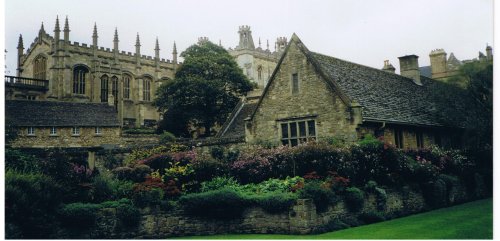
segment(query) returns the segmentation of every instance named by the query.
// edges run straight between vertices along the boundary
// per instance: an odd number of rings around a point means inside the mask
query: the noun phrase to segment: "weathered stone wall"
[[[206,235],[233,233],[258,233],[305,234],[329,231],[327,227],[333,220],[338,220],[352,224],[353,220],[358,220],[359,215],[365,212],[376,211],[381,211],[393,218],[429,210],[420,191],[415,191],[408,188],[403,188],[399,191],[393,191],[387,190],[387,198],[382,211],[377,206],[377,197],[373,194],[366,194],[363,210],[352,212],[347,209],[344,201],[340,201],[334,205],[329,207],[327,211],[318,213],[312,200],[306,199],[299,199],[296,203],[288,212],[280,214],[270,214],[258,207],[250,207],[245,210],[241,218],[218,220],[189,216],[179,209],[166,212],[149,208],[142,210],[142,215],[139,225],[135,227],[123,227],[118,220],[114,209],[106,209],[100,212],[94,229],[79,237],[84,238],[163,238],[179,236]],[[453,205],[469,200],[463,185],[455,185],[448,194],[448,204]]]
[[[247,127],[246,136],[246,141],[251,142],[259,140],[275,143],[280,143],[280,120],[291,118],[313,118],[316,122],[316,133],[318,141],[323,138],[335,136],[348,141],[353,141],[357,139],[356,126],[351,120],[351,114],[347,107],[338,96],[333,93],[327,83],[315,70],[312,64],[308,62],[305,56],[298,47],[295,42],[292,42],[276,75],[272,81],[267,87],[267,92],[261,101],[260,106],[257,110],[254,117]],[[292,93],[292,74],[298,74],[299,87],[298,93]]]

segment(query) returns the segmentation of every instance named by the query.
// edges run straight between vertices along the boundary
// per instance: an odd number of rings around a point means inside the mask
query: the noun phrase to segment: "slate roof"
[[[6,114],[6,121],[15,126],[89,126],[112,127],[119,127],[120,125],[118,120],[117,113],[114,108],[105,103],[78,103],[70,102],[48,101],[9,100],[6,100],[5,110]]]
[[[226,137],[231,138],[244,136],[245,132],[245,122],[244,120],[252,114],[254,110],[258,103],[246,103],[241,101],[236,107],[234,111],[233,111],[224,125],[221,129],[221,132],[218,133],[217,137]]]
[[[454,86],[421,76],[422,86],[415,84],[412,79],[391,73],[317,53],[309,52],[308,55],[317,61],[322,71],[326,74],[330,81],[336,82],[342,92],[352,100],[357,102],[363,107],[362,114],[364,120],[386,121],[390,122],[413,125],[464,127],[471,121],[467,116],[473,111],[478,110],[474,100],[463,90]]]

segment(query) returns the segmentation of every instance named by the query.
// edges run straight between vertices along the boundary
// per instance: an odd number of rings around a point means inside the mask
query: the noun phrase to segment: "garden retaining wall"
[[[358,218],[361,213],[379,210],[391,218],[404,216],[430,209],[424,200],[422,192],[403,187],[402,191],[388,191],[385,207],[377,207],[377,196],[367,193],[363,209],[356,212],[349,211],[346,207],[344,201],[340,201],[323,212],[317,213],[313,201],[308,199],[299,199],[296,203],[287,213],[277,214],[270,214],[258,207],[248,207],[240,218],[218,220],[189,216],[182,209],[177,209],[166,212],[148,208],[142,210],[141,220],[136,227],[123,227],[116,216],[116,212],[113,208],[103,210],[99,213],[95,227],[79,237],[82,238],[134,238],[138,239],[147,238],[155,238],[155,239],[180,236],[247,233],[262,234],[268,233],[287,234],[306,234],[330,231],[329,224],[336,219],[353,226],[360,224]],[[447,195],[447,205],[453,205],[467,201],[469,198],[463,185],[455,185]]]

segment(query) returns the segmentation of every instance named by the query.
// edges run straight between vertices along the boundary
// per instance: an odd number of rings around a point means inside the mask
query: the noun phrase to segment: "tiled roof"
[[[386,121],[405,124],[438,126],[465,127],[470,121],[468,115],[473,111],[479,111],[475,103],[463,89],[421,76],[422,86],[415,84],[411,79],[395,74],[386,72],[373,68],[353,63],[317,53],[308,52],[309,57],[316,61],[329,80],[337,83],[341,91],[353,101],[358,102],[363,108],[363,120]]]
[[[118,120],[117,113],[114,108],[105,103],[78,103],[70,102],[48,101],[7,100],[6,101],[6,120],[14,126],[94,126],[111,127],[120,125]]]

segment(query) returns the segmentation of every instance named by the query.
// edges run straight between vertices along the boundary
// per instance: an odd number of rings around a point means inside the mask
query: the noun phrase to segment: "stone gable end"
[[[270,82],[267,90],[251,122],[247,124],[247,142],[263,141],[275,143],[280,143],[281,136],[280,123],[296,119],[314,119],[316,126],[316,137],[319,140],[329,137],[341,137],[347,140],[356,140],[356,125],[351,123],[351,115],[348,108],[320,75],[297,45],[297,41],[292,40],[288,49],[285,53],[284,59],[278,67],[276,74]],[[292,75],[297,73],[298,81],[298,93],[292,93]]]

